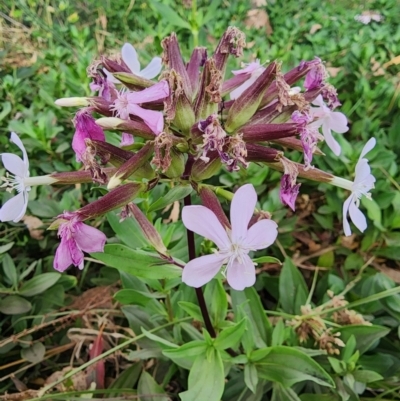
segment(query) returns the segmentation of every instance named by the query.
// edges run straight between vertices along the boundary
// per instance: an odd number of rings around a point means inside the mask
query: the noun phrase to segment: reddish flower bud
[[[222,225],[226,228],[231,228],[230,223],[223,210],[219,200],[215,193],[207,186],[199,185],[198,191],[203,205],[213,211]]]
[[[191,85],[193,97],[195,97],[198,91],[199,87],[200,67],[203,67],[207,58],[207,52],[206,48],[202,47],[196,47],[193,51],[190,59],[188,63],[186,68],[189,79]]]
[[[297,135],[298,132],[296,123],[286,123],[282,124],[257,124],[245,126],[240,129],[240,131],[243,135],[243,140],[247,142],[269,141],[271,140],[289,137]]]

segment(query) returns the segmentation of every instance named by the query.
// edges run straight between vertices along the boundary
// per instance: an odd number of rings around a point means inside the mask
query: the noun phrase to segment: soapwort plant
[[[260,209],[257,202],[257,189],[251,184],[242,185],[233,193],[218,185],[213,178],[224,168],[228,173],[247,169],[250,164],[265,165],[282,173],[279,200],[295,212],[297,196],[301,190],[299,177],[339,187],[351,192],[343,206],[343,229],[346,236],[352,234],[348,216],[361,233],[367,228],[367,221],[359,207],[362,196],[370,199],[375,180],[365,155],[376,145],[372,137],[361,152],[353,181],[313,167],[314,156],[323,157],[317,145],[324,139],[334,154],[340,156],[340,144],[334,137],[348,130],[347,118],[339,110],[340,96],[329,82],[324,63],[319,57],[304,62],[283,74],[281,62],[252,61],[233,71],[227,71],[228,57],[241,58],[246,44],[244,34],[234,26],[226,30],[212,54],[202,47],[195,47],[187,63],[182,57],[179,43],[174,32],[162,41],[163,54],[141,71],[136,50],[129,44],[124,44],[120,57],[112,58],[103,55],[88,67],[93,96],[57,99],[56,105],[76,109],[72,147],[82,167],[80,171],[55,173],[40,177],[30,177],[28,156],[21,140],[15,132],[10,139],[23,152],[23,157],[4,152],[0,156],[6,171],[2,187],[16,195],[0,208],[0,221],[20,221],[28,206],[28,193],[33,185],[68,185],[91,182],[102,186],[102,196],[77,210],[67,211],[56,217],[49,228],[57,231],[60,242],[54,257],[54,268],[62,273],[72,265],[84,270],[84,251],[108,266],[119,269],[125,290],[131,285],[147,300],[138,302],[158,317],[141,319],[136,316],[144,312],[136,305],[131,305],[117,293],[115,298],[126,304],[124,312],[136,334],[157,344],[162,357],[173,361],[175,369],[189,369],[188,390],[181,393],[181,400],[206,399],[219,401],[224,391],[224,376],[229,373],[245,382],[245,388],[256,394],[271,390],[293,396],[292,384],[306,381],[314,385],[310,392],[326,392],[335,385],[330,375],[306,353],[271,339],[272,329],[254,289],[257,261],[275,260],[263,252],[279,238],[279,227],[269,211]],[[303,304],[294,306],[287,316],[287,324],[300,338],[299,345],[313,337],[322,353],[336,355],[345,344],[325,321],[325,310],[315,310],[303,298]],[[153,224],[154,212],[184,199],[181,217],[186,232],[184,248],[170,247],[175,230]],[[119,211],[119,221],[112,226],[125,238],[124,244],[107,243],[106,235],[89,223],[115,210]],[[182,318],[174,337],[166,331],[163,339],[145,329],[165,319],[171,323]],[[141,239],[141,246],[131,245],[124,230],[131,223]],[[185,322],[187,315],[204,323],[203,333]],[[292,160],[288,149],[303,153],[303,164]],[[299,278],[300,288],[302,277],[287,262],[283,270]],[[120,134],[120,146],[108,141],[111,132]],[[161,295],[163,304],[155,300],[144,283]],[[294,375],[284,376],[283,365],[294,365]],[[230,203],[230,221],[226,216],[221,199]],[[234,317],[227,320],[228,294]],[[197,306],[190,295],[196,294]],[[178,288],[171,296],[170,289]]]

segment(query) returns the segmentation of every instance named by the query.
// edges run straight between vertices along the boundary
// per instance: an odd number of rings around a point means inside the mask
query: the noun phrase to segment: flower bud
[[[246,160],[249,162],[264,162],[271,163],[277,160],[282,153],[276,149],[257,144],[247,143],[246,146],[247,152],[247,156]]]
[[[227,131],[232,132],[247,122],[256,112],[267,89],[275,77],[276,67],[276,63],[271,63],[266,69],[249,88],[246,89],[235,101],[229,111],[225,127]]]
[[[191,174],[190,178],[195,181],[200,181],[205,180],[217,174],[221,167],[222,163],[218,152],[216,151],[208,152],[207,156],[209,160],[206,162],[199,158],[194,162],[191,170]]]
[[[171,160],[170,164],[168,168],[165,172],[165,175],[169,178],[175,178],[179,177],[183,174],[185,167],[185,161],[184,154],[180,152],[176,149],[173,146],[170,151]]]
[[[74,171],[70,172],[53,173],[49,176],[55,180],[53,185],[71,185],[81,183],[79,184],[86,183],[90,183],[93,181],[91,172],[87,171]],[[102,169],[103,173],[110,177],[115,173],[116,169],[112,167]]]
[[[129,177],[148,161],[153,152],[154,148],[154,144],[148,142],[137,153],[124,163],[119,168],[114,175],[110,180],[108,184],[108,189],[112,189],[122,183],[121,182]]]
[[[297,125],[294,123],[285,123],[283,124],[257,124],[245,126],[240,129],[240,131],[243,135],[243,140],[246,142],[252,142],[267,141],[294,136],[298,133],[297,130]]]
[[[122,72],[116,72],[112,75],[124,84],[124,85],[130,89],[139,91],[149,87],[153,86],[156,82],[153,81],[142,77],[132,73]]]
[[[112,111],[110,110],[111,102],[107,100],[102,97],[94,96],[96,97],[74,97],[57,99],[55,102],[56,105],[63,107],[91,107],[95,111],[101,114],[108,116],[112,116]]]
[[[172,32],[171,36],[167,37],[161,41],[161,45],[164,51],[162,56],[163,60],[163,63],[169,67],[169,69],[174,70],[181,76],[183,89],[188,99],[192,100],[193,96],[192,87],[188,74],[186,70],[185,64],[181,54],[179,45],[176,34]]]
[[[153,140],[155,137],[155,135],[149,127],[143,122],[133,118],[129,120],[124,120],[119,118],[113,117],[109,117],[105,118],[96,119],[95,123],[104,129],[109,130],[113,130],[126,131],[134,135],[147,139]]]
[[[226,228],[231,228],[230,223],[224,212],[216,194],[207,186],[199,185],[198,192],[200,196],[203,205],[209,209],[215,214],[222,225]]]
[[[300,151],[301,152],[303,152],[303,146],[302,141],[296,138],[290,137],[286,138],[284,138],[272,140],[271,142],[275,143],[287,148]],[[313,154],[320,155],[324,155],[324,153],[317,147],[316,146],[313,150]]]
[[[123,207],[133,200],[139,193],[145,189],[145,185],[136,183],[128,183],[112,190],[97,200],[83,207],[75,212],[79,216],[81,221],[101,216],[117,208]]]
[[[243,49],[246,45],[245,38],[245,34],[236,27],[228,27],[221,38],[219,42],[213,55],[213,59],[215,60],[215,66],[221,73],[222,78],[224,77],[226,68],[227,62],[229,55],[232,55],[236,57],[241,57],[243,54]]]
[[[128,206],[128,212],[132,217],[136,219],[144,235],[152,246],[154,247],[156,251],[163,255],[168,256],[168,251],[164,244],[160,235],[155,228],[140,209],[136,204],[130,203]]]
[[[190,59],[186,67],[187,72],[191,85],[193,98],[195,97],[198,91],[199,87],[200,67],[203,67],[207,58],[207,52],[206,48],[202,47],[196,47],[193,51]]]
[[[222,99],[221,97],[222,75],[220,70],[216,68],[215,61],[212,57],[211,59],[206,60],[204,68],[202,72],[201,81],[198,95],[196,100],[194,109],[195,109],[196,120],[204,120],[209,116],[218,112],[218,104]]]

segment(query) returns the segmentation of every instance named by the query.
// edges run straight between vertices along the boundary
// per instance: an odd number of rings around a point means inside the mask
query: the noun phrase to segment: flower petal
[[[122,147],[125,146],[129,146],[133,144],[134,144],[134,136],[131,134],[124,132],[123,131],[121,138],[120,146]]]
[[[2,153],[4,154],[0,154],[1,159],[4,166],[6,170],[7,170],[12,174],[18,177],[22,178],[26,176],[26,172],[27,172],[25,163],[23,161],[20,157],[14,154],[8,153]]]
[[[9,199],[0,209],[0,222],[6,222],[11,221],[18,222],[22,218],[26,211],[27,205],[27,195],[24,191]]]
[[[130,104],[128,107],[129,113],[137,116],[143,119],[144,123],[156,134],[160,134],[163,130],[164,124],[163,113],[158,111],[150,110],[145,109],[135,104]]]
[[[57,271],[64,272],[73,262],[70,251],[69,243],[68,242],[73,240],[69,240],[65,238],[62,238],[60,243],[56,251],[53,266]]]
[[[351,202],[355,202],[353,200],[353,194],[351,194],[346,200],[343,205],[342,213],[343,215],[343,229],[346,236],[350,236],[351,234],[350,224],[349,224],[347,216]]]
[[[23,161],[25,165],[26,171],[30,170],[29,169],[29,162],[26,150],[21,140],[18,135],[15,132],[11,132],[11,134],[10,141],[14,143],[19,147],[23,154]]]
[[[138,75],[148,79],[152,79],[156,77],[161,72],[162,66],[162,59],[159,57],[154,57],[148,65],[142,70],[138,74]]]
[[[232,228],[232,242],[238,242],[239,239],[244,239],[247,234],[248,225],[253,214],[257,201],[257,195],[255,190],[252,184],[247,184],[240,187],[235,193],[231,205],[230,213],[230,217]]]
[[[371,169],[369,165],[369,163],[367,159],[360,159],[356,165],[355,171],[355,175],[354,184],[356,185],[366,180],[367,180],[371,181],[372,185],[375,181],[375,177],[371,174]]]
[[[127,43],[126,42],[123,46],[121,51],[122,59],[128,67],[133,73],[138,73],[140,70],[140,64],[138,58],[137,53],[135,49],[131,44]]]
[[[277,223],[268,219],[264,219],[257,222],[248,230],[244,245],[244,246],[248,247],[253,250],[257,250],[266,248],[270,246],[276,239],[278,234],[278,227]]]
[[[77,267],[81,265],[83,261],[84,257],[84,255],[82,251],[78,246],[74,238],[70,238],[67,242],[69,248],[69,252],[72,260],[72,263]]]
[[[252,62],[247,64],[246,67],[238,70],[232,70],[232,73],[235,75],[246,74],[250,74],[257,70],[259,67],[260,69],[260,62],[258,58],[256,61]],[[263,72],[265,70],[264,66],[263,68]]]
[[[232,100],[236,99],[248,88],[256,81],[258,77],[255,75],[253,75],[241,85],[237,88],[230,92],[230,99]]]
[[[339,156],[341,152],[341,147],[337,141],[334,138],[332,134],[331,129],[327,125],[326,123],[322,125],[322,129],[323,133],[326,143],[328,146],[336,156]]]
[[[186,228],[214,242],[220,250],[230,248],[230,241],[226,231],[225,230],[214,213],[205,206],[184,206],[182,212],[182,220]]]
[[[121,82],[111,74],[113,73],[110,73],[107,69],[103,68],[104,73],[105,72],[107,79],[107,81],[114,83],[114,84],[117,83],[117,84]]]
[[[330,112],[329,117],[329,125],[332,130],[340,134],[343,133],[347,132],[349,130],[347,118],[346,117],[343,113],[339,112]]]
[[[150,87],[138,92],[131,92],[127,94],[127,99],[128,97],[129,104],[140,104],[154,101],[166,98],[169,94],[169,86],[167,81],[163,80]]]
[[[364,215],[357,206],[355,202],[351,202],[350,205],[349,210],[349,214],[352,221],[357,228],[362,232],[364,232],[367,227],[367,223],[366,218]]]
[[[182,281],[186,284],[193,287],[198,288],[202,286],[211,280],[219,271],[224,262],[225,256],[217,253],[196,258],[186,264],[183,270],[182,277]]]
[[[373,137],[371,138],[370,138],[364,147],[359,158],[360,161],[368,152],[369,152],[375,147],[376,143],[376,139]]]
[[[107,238],[105,234],[99,230],[95,228],[85,224],[81,222],[77,222],[74,226],[73,238],[76,242],[77,246],[82,250],[89,253],[96,252],[103,252],[104,248]]]
[[[240,263],[238,259],[234,258],[232,262],[228,264],[227,271],[227,280],[229,285],[234,289],[240,291],[247,287],[251,287],[256,282],[255,265],[247,254],[246,254],[242,256],[242,263]]]

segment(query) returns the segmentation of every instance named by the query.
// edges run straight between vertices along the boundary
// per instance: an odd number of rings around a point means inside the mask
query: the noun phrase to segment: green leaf
[[[279,319],[275,327],[274,328],[272,335],[272,340],[271,345],[274,346],[278,345],[282,345],[285,340],[285,325],[283,321],[283,319]]]
[[[181,308],[192,317],[196,320],[201,321],[203,321],[203,317],[199,306],[193,303],[185,301],[179,301],[178,304],[180,308]]]
[[[21,349],[21,357],[26,360],[33,363],[38,363],[42,361],[46,351],[45,347],[42,343],[39,342],[35,343],[30,347]]]
[[[121,391],[118,389],[128,389],[126,388],[132,389],[136,383],[142,370],[141,364],[137,363],[125,369],[121,372],[108,388],[108,390],[115,389],[115,392],[107,393],[103,398],[113,398],[121,395]]]
[[[254,288],[255,287],[249,287],[242,291],[231,290],[232,305],[236,316],[240,308],[243,312],[241,318],[246,317],[248,330],[243,334],[243,344],[246,344],[247,350],[250,350],[251,344],[255,344],[257,348],[261,348],[265,347],[271,343],[271,335],[272,329],[271,324],[266,316],[258,294]]]
[[[256,367],[252,364],[246,364],[244,368],[244,380],[247,387],[254,393],[256,393],[257,386],[258,382],[258,373]]]
[[[30,302],[19,296],[15,295],[10,295],[0,300],[0,312],[7,315],[13,315],[22,314],[28,312],[33,308]]]
[[[163,349],[177,349],[180,347],[179,346],[154,334],[146,330],[142,327],[141,330],[144,335],[148,338],[155,342]]]
[[[171,25],[179,27],[185,28],[191,31],[192,28],[190,24],[177,14],[172,8],[167,5],[160,3],[156,1],[152,0],[151,4],[158,12],[163,20],[168,21]]]
[[[214,327],[219,327],[221,323],[225,321],[228,305],[227,295],[222,283],[219,279],[212,279],[206,286],[204,293],[204,297],[206,300],[207,308],[209,312],[212,323]]]
[[[300,399],[296,393],[295,391],[290,388],[286,388],[282,385],[279,383],[274,383],[273,385],[273,389],[271,401],[300,401]]]
[[[355,380],[360,382],[363,383],[370,383],[376,381],[382,380],[385,378],[379,374],[374,371],[368,370],[359,370],[352,372],[353,375]]]
[[[381,222],[381,209],[377,203],[372,199],[368,199],[368,198],[364,196],[361,200],[361,204],[366,208],[369,219],[373,221],[373,223],[376,227],[382,231],[386,231]]]
[[[300,307],[306,304],[308,294],[308,290],[304,278],[290,258],[286,258],[279,278],[279,301],[284,311],[291,314],[300,314]]]
[[[1,121],[9,114],[12,109],[12,106],[10,102],[7,101],[2,103],[2,106],[0,114],[0,121]]]
[[[170,264],[168,264],[156,254],[151,253],[139,250],[133,250],[123,245],[115,244],[105,245],[104,253],[92,253],[91,255],[97,259],[105,263],[107,266],[112,267],[138,277],[153,279],[162,279],[178,277],[182,274],[182,270],[180,267]]]
[[[214,345],[216,349],[223,350],[229,348],[234,348],[240,341],[246,328],[246,317],[238,323],[221,331],[217,337],[214,341]]]
[[[365,325],[350,325],[337,330],[341,333],[340,339],[346,343],[353,334],[356,341],[356,349],[362,354],[369,350],[373,346],[376,341],[385,336],[390,332],[390,329],[382,326],[373,325],[369,326]]]
[[[274,257],[270,256],[263,256],[261,257],[252,259],[253,261],[254,262],[259,264],[264,263],[270,263],[282,265],[282,262],[278,259]]]
[[[197,340],[186,343],[177,349],[162,350],[163,355],[170,359],[179,366],[189,370],[193,365],[194,362],[199,355],[204,355],[207,349],[207,346],[204,340]]]
[[[192,192],[193,188],[189,185],[181,185],[175,187],[168,191],[166,195],[160,198],[149,206],[148,212],[156,211],[162,209],[176,201],[181,200]]]
[[[0,254],[7,252],[10,248],[11,249],[14,244],[14,242],[10,242],[5,245],[0,246]]]
[[[264,358],[259,360],[256,365],[260,377],[264,379],[279,383],[286,387],[290,387],[296,383],[309,380],[314,382],[323,386],[334,387],[333,379],[329,375],[322,367],[311,358],[299,350],[285,346],[276,346],[270,348],[269,352]]]
[[[220,401],[223,393],[225,383],[224,378],[224,369],[221,356],[218,350],[211,348],[204,354],[202,354],[197,357],[190,371],[188,381],[188,390],[179,394],[182,401],[206,400],[209,401]]]
[[[143,371],[140,377],[138,384],[138,388],[137,393],[140,399],[148,401],[168,401],[171,399],[167,395],[163,389],[153,378],[150,374],[145,371]]]
[[[18,274],[14,263],[12,259],[9,254],[5,254],[2,259],[3,269],[5,275],[8,280],[13,287],[16,288],[18,284]]]
[[[109,212],[107,215],[107,219],[113,230],[116,234],[119,239],[126,245],[131,248],[142,248],[149,245],[149,244],[144,235],[142,230],[136,220],[132,218],[126,219],[120,223],[120,218],[113,212]]]
[[[166,295],[161,293],[154,293],[146,292],[130,289],[123,289],[114,294],[113,298],[122,304],[125,305],[131,304],[136,305],[145,306],[153,299],[165,298]]]
[[[55,272],[51,272],[49,273],[44,273],[34,277],[28,281],[23,284],[19,291],[20,294],[24,296],[29,297],[43,293],[45,291],[54,285],[60,278],[62,274]]]
[[[347,341],[345,346],[341,351],[342,360],[346,362],[348,362],[356,350],[357,343],[355,338],[354,335],[351,335]]]

